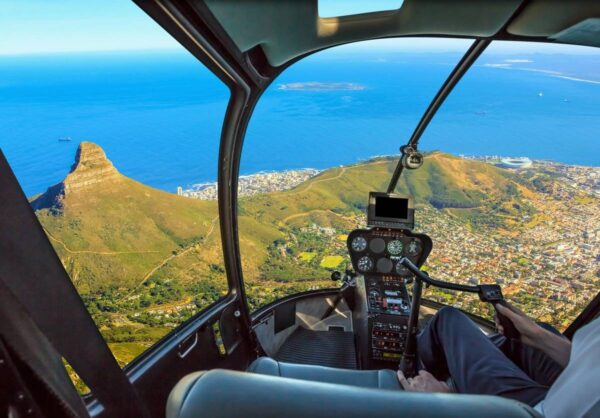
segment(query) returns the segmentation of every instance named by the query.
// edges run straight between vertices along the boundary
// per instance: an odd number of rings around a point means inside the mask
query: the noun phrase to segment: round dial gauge
[[[369,246],[370,250],[375,253],[381,253],[385,250],[386,246],[384,239],[377,237],[379,238],[375,238],[370,241]]]
[[[408,275],[410,271],[399,262],[398,262],[395,269],[397,274],[403,276]]]
[[[357,236],[352,240],[351,245],[352,250],[356,252],[361,252],[365,250],[367,246],[367,242],[365,238],[361,236]]]
[[[393,264],[391,260],[387,258],[381,258],[377,261],[376,265],[377,271],[381,273],[387,273],[391,272],[393,268]]]
[[[392,255],[398,255],[402,253],[403,247],[403,243],[399,240],[393,240],[389,242],[388,241],[387,248],[388,252]]]
[[[421,249],[421,245],[419,240],[415,239],[412,239],[407,246],[406,250],[409,255],[414,256],[420,253]]]
[[[374,264],[373,260],[370,257],[366,256],[362,256],[358,261],[357,266],[359,271],[364,272],[372,271]]]

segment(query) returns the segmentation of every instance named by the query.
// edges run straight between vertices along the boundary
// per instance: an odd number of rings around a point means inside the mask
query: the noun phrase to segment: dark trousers
[[[418,337],[418,356],[423,368],[431,373],[440,381],[451,377],[458,392],[462,393],[496,395],[514,399],[533,406],[545,397],[549,387],[563,370],[561,366],[541,351],[525,345],[517,341],[511,341],[500,335],[487,336],[464,314],[455,308],[445,307],[436,314]]]

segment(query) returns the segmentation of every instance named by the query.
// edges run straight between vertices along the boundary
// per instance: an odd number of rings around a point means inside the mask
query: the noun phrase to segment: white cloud
[[[487,63],[488,64],[483,64],[484,67],[499,68],[510,68],[511,66],[511,64],[505,63],[501,63],[497,64]]]

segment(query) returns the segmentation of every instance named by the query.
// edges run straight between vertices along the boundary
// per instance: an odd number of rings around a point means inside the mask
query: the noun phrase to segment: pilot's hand
[[[508,307],[497,303],[496,308],[498,309],[499,313],[511,320],[515,328],[521,333],[521,341],[525,344],[532,346],[536,346],[541,334],[543,333],[543,329],[531,319],[521,310],[507,303]],[[495,318],[497,328],[499,333],[503,334],[504,331],[497,318]]]
[[[404,390],[415,392],[426,392],[430,393],[435,392],[448,393],[452,392],[448,385],[445,382],[439,381],[431,374],[425,370],[421,370],[418,375],[412,378],[406,378],[400,369],[397,373],[398,378]]]
[[[496,329],[499,334],[504,335],[504,329],[498,318],[497,314],[495,313],[493,317]]]

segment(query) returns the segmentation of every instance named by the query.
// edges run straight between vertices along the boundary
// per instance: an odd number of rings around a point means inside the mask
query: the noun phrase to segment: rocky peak
[[[117,181],[120,177],[119,173],[110,160],[108,160],[105,153],[101,147],[94,143],[90,142],[81,142],[76,153],[75,162],[71,168],[70,172],[63,181],[65,192],[72,191],[104,183]]]
[[[46,192],[41,195],[31,202],[32,207],[36,210],[44,208],[50,208],[53,212],[60,213],[63,208],[63,202],[66,196],[74,192],[86,189],[108,186],[120,182],[122,177],[99,145],[91,142],[82,142],[79,146],[75,157],[75,161],[70,171],[62,182],[48,188]]]

